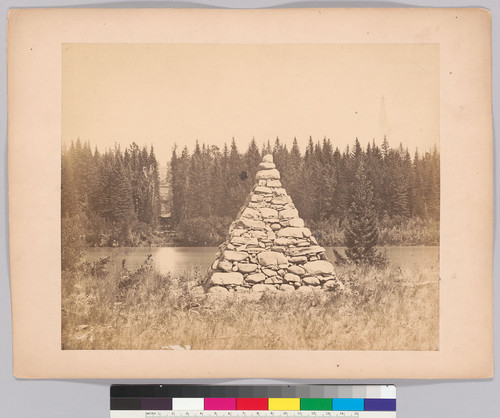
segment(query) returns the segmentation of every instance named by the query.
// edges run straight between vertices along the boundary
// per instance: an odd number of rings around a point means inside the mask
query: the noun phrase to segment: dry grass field
[[[203,288],[203,272],[194,269],[181,275],[160,274],[153,270],[151,260],[147,260],[138,270],[132,272],[124,268],[108,271],[105,261],[86,265],[76,273],[62,272],[62,348],[83,350],[128,349],[146,349],[150,350],[184,348],[196,350],[395,350],[437,350],[439,346],[439,277],[429,269],[363,268],[351,266],[337,267],[337,274],[346,285],[346,290],[338,293],[320,291],[310,294],[286,292],[206,294]]]

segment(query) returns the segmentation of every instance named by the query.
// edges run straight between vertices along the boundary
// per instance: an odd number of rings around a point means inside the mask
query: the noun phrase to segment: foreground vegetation
[[[437,269],[413,269],[362,267],[349,265],[337,267],[337,273],[347,288],[339,293],[319,291],[311,295],[279,292],[211,294],[205,292],[204,272],[194,269],[179,275],[164,275],[153,270],[151,257],[136,271],[129,271],[124,262],[120,268],[108,270],[106,257],[95,263],[82,263],[76,271],[64,271],[62,278],[62,349],[233,349],[382,350],[437,350],[439,346],[439,290]]]

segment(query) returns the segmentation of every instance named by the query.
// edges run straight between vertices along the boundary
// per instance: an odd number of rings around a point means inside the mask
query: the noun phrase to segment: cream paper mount
[[[10,10],[8,24],[8,100],[10,249],[15,377],[26,378],[483,378],[493,377],[492,242],[493,234],[492,181],[491,16],[485,9],[117,10],[53,10]],[[190,159],[197,140],[213,147],[214,162],[233,136],[241,156],[254,136],[258,145],[279,136],[289,152],[295,135],[303,159],[310,134],[315,142],[328,138],[343,153],[358,135],[365,156],[368,142],[380,147],[386,135],[393,150],[408,148],[413,163],[415,151],[438,159],[437,241],[428,258],[420,252],[412,268],[417,269],[432,260],[430,276],[420,276],[401,265],[392,284],[385,284],[389,295],[398,287],[401,305],[396,309],[390,297],[360,303],[352,289],[368,289],[379,270],[336,266],[336,279],[330,270],[310,273],[318,258],[336,259],[315,229],[290,181],[291,169],[267,158],[267,163],[277,165],[282,178],[262,179],[263,192],[242,193],[241,206],[256,199],[268,214],[285,210],[294,215],[260,220],[243,229],[233,223],[221,252],[207,250],[218,281],[186,282],[158,273],[166,282],[151,293],[150,312],[145,301],[127,302],[126,296],[148,285],[148,271],[109,263],[105,282],[91,282],[92,251],[97,254],[107,249],[86,249],[87,265],[69,273],[64,261],[64,230],[68,206],[66,158],[77,138],[97,149],[100,156],[122,154],[132,143],[153,145],[160,165],[169,163],[174,142]],[[306,258],[264,266],[250,250],[255,243],[267,252],[286,241],[286,249]],[[183,258],[174,248],[148,248],[156,264],[165,250],[169,267]],[[200,298],[174,315],[170,304],[188,293]],[[274,205],[271,198],[281,190],[278,179],[294,200]],[[213,325],[213,340],[207,341],[207,310],[223,322]],[[140,328],[141,318],[161,318],[162,308],[168,321],[161,327],[153,321]],[[271,235],[286,228],[305,228],[302,236]],[[143,278],[127,291],[124,272]],[[265,308],[280,318],[264,327]],[[118,241],[105,255],[120,254],[124,245]],[[163,305],[153,298],[155,292],[170,301]],[[320,324],[314,315],[329,305]],[[245,253],[240,262],[225,251]],[[120,279],[122,293],[110,294]],[[265,278],[266,293],[256,285]],[[225,317],[217,306],[229,309]],[[254,232],[262,226],[266,235]]]

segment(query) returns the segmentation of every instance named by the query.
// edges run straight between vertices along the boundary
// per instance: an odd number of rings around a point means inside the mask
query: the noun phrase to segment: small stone
[[[267,182],[267,186],[270,187],[281,187],[281,184],[280,180],[268,180]]]
[[[284,253],[286,252],[286,247],[278,246],[272,246],[271,249],[273,251]]]
[[[284,277],[286,273],[287,272],[283,269],[279,269],[278,271],[278,275],[281,275],[279,276]]]
[[[241,286],[237,286],[235,289],[235,291],[240,292],[249,292],[249,288]]]
[[[311,236],[311,232],[309,228],[303,228],[303,233],[304,237],[306,237],[307,238]]]
[[[275,218],[278,216],[278,212],[274,209],[268,208],[261,208],[260,210],[260,214],[261,214],[263,218]]]
[[[291,273],[286,273],[284,277],[285,281],[290,282],[300,282],[300,277],[298,275]]]
[[[272,225],[270,226],[273,231],[277,231],[277,230],[281,229],[281,225],[278,223],[272,223],[274,224],[270,224]]]
[[[276,266],[282,264],[287,264],[287,259],[282,253],[270,251],[268,252],[262,252],[258,254],[258,260],[260,265],[265,266]]]
[[[321,276],[317,276],[322,283],[327,281],[334,280],[335,280],[336,282],[337,278],[335,274],[333,275]]]
[[[243,235],[246,231],[246,230],[241,228],[237,228],[233,230],[232,233],[233,236],[239,236]]]
[[[255,238],[239,236],[237,236],[231,238],[231,243],[235,245],[257,245],[258,243],[257,239]]]
[[[233,265],[232,270],[233,272],[237,272],[238,270],[238,265]]]
[[[211,268],[213,269],[211,270],[217,270],[219,262],[219,261],[217,258],[213,263]]]
[[[291,266],[287,268],[289,272],[299,276],[303,276],[306,272],[302,267],[294,265]]]
[[[241,216],[246,218],[258,220],[261,217],[259,211],[256,210],[248,207],[242,212]]]
[[[228,272],[231,271],[232,267],[232,263],[226,260],[220,260],[218,264],[218,269],[221,270]]]
[[[297,245],[299,247],[310,247],[310,242],[306,241],[301,241],[303,242],[298,242]]]
[[[276,167],[274,163],[271,163],[263,162],[258,165],[259,169],[268,170],[273,169],[277,168]]]
[[[244,218],[240,218],[239,223],[243,226],[250,229],[265,229],[265,225],[263,221],[250,219]]]
[[[256,292],[275,291],[277,290],[274,285],[261,284],[257,284],[252,287],[252,291]]]
[[[256,179],[257,181],[264,180],[280,179],[280,174],[278,170],[276,169],[270,169],[268,170],[262,170],[258,171],[256,175]]]
[[[303,283],[306,285],[312,286],[316,286],[320,285],[320,281],[318,278],[314,277],[307,277],[303,278]]]
[[[246,259],[249,255],[245,252],[235,251],[230,251],[226,250],[223,254],[223,258],[226,260],[233,261],[242,261]]]
[[[266,268],[262,269],[262,271],[265,275],[269,277],[272,276],[276,276],[277,274],[277,272],[273,270],[269,269],[264,269]]]
[[[278,231],[277,234],[278,237],[291,237],[302,238],[303,236],[303,231],[305,228],[286,227]]]
[[[208,291],[208,293],[214,293],[212,294],[221,293],[228,293],[228,289],[224,288],[226,287],[216,286],[212,286]]]
[[[266,248],[266,245],[262,242],[260,242],[258,243],[259,247],[264,248]]]
[[[211,283],[215,285],[239,285],[243,284],[243,275],[237,272],[223,273],[216,272],[212,275],[211,279]]]
[[[243,273],[249,273],[254,272],[257,268],[257,264],[247,263],[240,263],[238,266],[238,270]]]
[[[267,233],[261,230],[254,230],[252,231],[251,232],[251,236],[252,238],[261,239],[267,238]]]
[[[276,235],[273,231],[269,231],[267,234],[267,239],[271,241],[274,241],[276,239]]]
[[[289,226],[294,227],[302,228],[304,227],[304,223],[303,219],[299,218],[289,219]]]
[[[303,266],[308,274],[312,275],[325,274],[332,274],[334,273],[334,269],[333,265],[329,262],[324,260],[319,260],[317,261],[309,262],[307,263]]]
[[[274,194],[277,196],[284,196],[288,197],[285,189],[283,188],[275,188],[274,190]],[[283,204],[291,202],[291,199],[289,199],[285,202],[280,204]]]
[[[336,281],[334,280],[329,280],[325,282],[324,282],[322,286],[325,289],[333,290],[334,289],[338,286]]]
[[[229,243],[228,243],[226,247],[227,249],[231,250],[235,250],[235,246]]]
[[[246,277],[246,282],[251,283],[251,284],[263,282],[266,278],[264,274],[260,273],[254,273],[256,274],[251,274]]]
[[[316,255],[310,255],[309,257],[309,261],[314,261],[319,260],[319,257]]]
[[[290,219],[298,217],[298,213],[297,209],[286,209],[288,210],[283,210],[279,212],[279,218],[282,219]],[[294,226],[290,223],[289,224],[290,226]]]
[[[274,276],[272,277],[268,277],[265,281],[264,283],[267,284],[281,284],[282,282],[281,278],[276,277],[278,276]]]
[[[314,236],[310,236],[309,238],[310,242],[314,244],[315,245],[319,244],[318,243],[315,237]]]
[[[307,286],[302,286],[296,290],[299,292],[304,293],[313,293],[313,289],[311,287]]]
[[[280,286],[280,290],[288,292],[293,291],[295,291],[295,287],[292,285],[287,284],[283,284]]]
[[[268,187],[264,186],[256,186],[254,190],[255,193],[266,194],[270,194],[272,193],[272,189]]]
[[[288,238],[280,237],[275,240],[275,244],[277,245],[284,246],[288,246],[295,245],[296,241],[296,240],[292,238]]]
[[[290,257],[289,260],[291,263],[298,264],[306,263],[308,261],[307,257],[303,256],[299,256],[297,257]]]
[[[273,163],[273,155],[271,154],[267,154],[263,157],[262,162],[269,163]]]
[[[292,201],[291,200],[290,196],[284,195],[286,196],[277,196],[272,199],[272,204],[277,205],[283,205],[288,203]],[[276,189],[275,192],[276,194]]]
[[[252,202],[258,203],[263,201],[263,196],[260,194],[256,194],[252,193],[250,200]]]
[[[289,253],[291,257],[300,256],[313,254],[317,254],[325,251],[326,250],[322,247],[318,246],[310,246],[306,247],[303,247],[290,249]]]

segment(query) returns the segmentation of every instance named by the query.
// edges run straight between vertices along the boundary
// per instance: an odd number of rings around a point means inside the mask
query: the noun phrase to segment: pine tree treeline
[[[370,181],[372,189],[373,212],[381,228],[382,244],[393,244],[393,238],[400,244],[408,237],[407,245],[424,244],[437,245],[439,224],[440,168],[440,157],[436,147],[420,156],[417,150],[413,156],[402,145],[393,149],[385,137],[380,147],[374,141],[363,148],[357,139],[352,148],[348,147],[342,152],[333,146],[329,138],[314,142],[310,137],[304,155],[300,150],[296,138],[290,149],[277,138],[272,145],[269,141],[259,149],[255,140],[251,140],[247,149],[242,152],[237,147],[235,140],[221,148],[197,143],[192,153],[185,146],[182,150],[174,149],[171,159],[172,214],[174,226],[180,235],[181,245],[217,245],[224,239],[227,229],[252,188],[257,167],[263,155],[272,153],[277,167],[281,172],[283,186],[291,196],[302,218],[306,221],[323,245],[341,245],[354,195],[357,161],[362,159],[366,176]],[[431,225],[438,233],[426,234],[422,226]],[[406,226],[412,230],[405,231]]]
[[[144,146],[141,150],[135,142],[123,152],[118,145],[101,154],[97,149],[92,151],[89,143],[78,140],[69,147],[62,150],[61,212],[62,218],[62,238],[75,241],[76,226],[80,227],[80,234],[83,239],[82,246],[130,246],[149,243],[158,224],[160,212],[160,183],[158,166],[153,147],[148,151]],[[72,257],[70,254],[67,264],[71,264]]]

